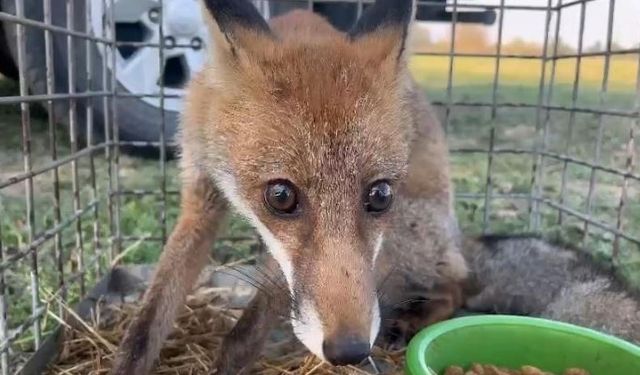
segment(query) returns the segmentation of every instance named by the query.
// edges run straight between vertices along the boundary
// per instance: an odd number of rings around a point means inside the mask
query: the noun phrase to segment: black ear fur
[[[233,28],[237,26],[258,32],[271,34],[271,30],[265,20],[252,3],[247,0],[204,0],[207,9],[218,25],[222,33],[226,35],[233,33]]]
[[[403,36],[403,44],[406,37],[408,27],[412,20],[414,13],[414,0],[377,0],[374,4],[370,6],[365,10],[360,18],[348,34],[352,39],[356,39],[361,36],[385,27],[397,27],[402,28]]]

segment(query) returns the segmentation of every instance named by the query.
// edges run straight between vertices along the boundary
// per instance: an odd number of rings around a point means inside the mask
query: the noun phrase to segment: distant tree
[[[592,53],[601,52],[605,50],[603,43],[599,40],[598,40],[591,45],[585,48],[584,51],[585,52]]]
[[[593,53],[598,53],[598,52],[602,53],[606,51],[606,44],[599,40],[590,45],[585,50],[584,48],[584,52]],[[621,50],[625,49],[625,46],[621,45],[620,43],[616,41],[612,41],[610,50],[613,51]]]
[[[490,40],[486,27],[478,25],[460,24],[456,26],[455,46],[454,44],[455,52],[462,53],[495,53],[495,46]],[[450,35],[446,37],[432,42],[428,50],[432,52],[449,52],[451,48],[451,40]]]
[[[560,55],[574,54],[576,53],[576,49],[561,38],[559,38],[558,41],[557,50],[557,54]],[[553,54],[556,48],[555,44],[553,40],[548,41],[547,50],[547,55],[549,56]]]
[[[457,26],[456,31],[455,48],[457,52],[472,53],[490,53],[495,51],[487,32],[487,28],[485,26],[469,24],[461,24]]]
[[[611,51],[622,50],[626,49],[625,46],[622,45],[616,41],[612,41],[611,47]]]
[[[515,38],[510,41],[503,44],[502,49],[502,53],[507,54],[530,55],[540,55],[542,52],[542,44],[535,42],[527,41],[521,38]]]

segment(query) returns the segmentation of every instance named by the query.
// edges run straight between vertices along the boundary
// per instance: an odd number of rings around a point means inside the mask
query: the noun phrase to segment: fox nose
[[[368,357],[370,354],[370,347],[369,342],[352,337],[337,337],[339,338],[323,341],[323,352],[326,359],[331,365],[337,366],[358,364]]]

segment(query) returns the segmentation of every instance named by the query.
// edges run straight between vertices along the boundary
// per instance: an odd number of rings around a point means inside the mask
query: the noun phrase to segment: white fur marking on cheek
[[[372,347],[379,333],[381,320],[380,315],[379,303],[378,299],[374,296],[374,302],[372,308],[372,315],[370,335],[370,346]]]
[[[248,204],[238,193],[237,185],[233,176],[227,173],[221,172],[216,174],[218,185],[226,197],[241,215],[251,222],[260,235],[268,249],[281,268],[291,292],[293,293],[293,266],[289,255],[283,245],[259,219],[255,213],[250,208]]]
[[[313,303],[308,299],[304,299],[299,309],[299,316],[295,317],[293,311],[291,322],[294,334],[312,353],[321,359],[325,361],[323,350],[323,346],[324,336],[322,323]]]
[[[384,234],[380,233],[377,238],[376,241],[374,248],[374,252],[372,266],[375,267],[376,260],[381,249],[383,242],[383,235]]]

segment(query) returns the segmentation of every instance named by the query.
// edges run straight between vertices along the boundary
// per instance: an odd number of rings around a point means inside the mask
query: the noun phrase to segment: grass
[[[540,116],[540,126],[548,125],[547,150],[592,162],[600,123],[603,130],[600,164],[617,169],[624,169],[628,153],[626,149],[631,128],[638,126],[627,118],[578,113],[571,119],[569,112],[537,110],[533,108],[499,108],[494,118],[489,107],[454,107],[446,123],[451,149],[490,149],[491,129],[495,127],[494,148],[533,149],[536,138],[536,116]],[[78,160],[78,193],[82,208],[98,196],[97,223],[99,241],[95,247],[93,211],[84,216],[78,228],[71,226],[63,231],[59,239],[65,274],[79,272],[83,263],[87,270],[85,284],[89,288],[100,275],[87,262],[97,256],[98,263],[105,264],[110,258],[111,244],[108,239],[118,231],[124,236],[157,237],[162,235],[161,214],[164,206],[157,196],[124,196],[120,198],[119,227],[111,226],[106,198],[109,193],[108,163],[102,153],[95,155],[96,187],[95,196],[91,183],[89,157]],[[587,58],[583,60],[576,106],[582,108],[605,108],[609,110],[629,111],[633,108],[637,60],[618,58],[612,60],[608,94],[600,95],[603,60]],[[588,198],[591,170],[584,166],[568,164],[549,158],[544,158],[541,187],[544,197],[559,202],[562,189],[562,175],[566,176],[565,205],[584,213]],[[24,183],[19,183],[0,190],[0,237],[5,258],[29,243]],[[501,63],[497,102],[538,104],[540,65],[537,61],[504,59]],[[454,65],[452,100],[471,102],[492,102],[494,59],[459,58]],[[530,192],[534,159],[531,155],[502,153],[493,156],[491,186],[494,194],[527,196]],[[0,182],[23,171],[20,117],[17,107],[0,106]],[[18,327],[31,312],[31,287],[29,271],[33,259],[29,254],[5,272],[9,310],[7,314],[10,328]],[[487,227],[491,232],[506,233],[529,231],[529,202],[524,198],[495,198],[489,201]],[[484,195],[487,184],[488,157],[486,153],[454,153],[452,157],[453,177],[458,192]],[[596,182],[591,213],[596,219],[615,227],[623,178],[599,170],[593,177]],[[122,155],[119,165],[121,189],[157,190],[162,180],[159,161],[133,158]],[[447,57],[419,57],[411,61],[411,69],[432,100],[446,101],[448,62]],[[34,219],[33,233],[38,234],[55,225],[54,186],[53,173],[45,173],[33,179]],[[585,235],[583,221],[565,215],[561,219],[557,210],[542,204],[540,212],[541,231],[547,235],[559,236],[579,244]],[[32,163],[34,167],[45,166],[51,161],[47,117],[40,108],[32,105]],[[57,269],[56,240],[48,240],[38,250],[40,289],[57,290],[61,282]],[[571,106],[575,65],[573,59],[558,62],[555,82],[549,103],[555,106]],[[465,232],[482,232],[485,209],[484,199],[458,199],[456,211]],[[634,285],[640,286],[640,248],[629,241],[621,240],[617,270]],[[640,183],[628,180],[628,198],[623,217],[623,231],[640,239]],[[161,248],[159,242],[129,242],[120,244],[128,251],[123,260],[128,263],[147,263],[157,261]],[[612,262],[613,235],[590,226],[584,245],[604,261]],[[73,165],[59,167],[61,218],[73,215]],[[221,260],[245,256],[255,250],[255,240],[235,242],[226,240],[215,244]],[[223,236],[249,236],[253,233],[248,224],[234,216],[223,228]],[[65,126],[57,126],[56,133],[59,157],[72,154]],[[166,230],[170,232],[178,213],[178,195],[168,195]],[[175,161],[167,164],[167,187],[176,192],[179,184]],[[16,84],[0,80],[0,95],[16,95]],[[80,296],[78,283],[67,292],[70,304]],[[22,350],[31,346],[31,335],[21,336]],[[568,123],[574,120],[574,129],[568,142]],[[437,107],[440,118],[445,119],[445,108]],[[52,322],[42,322],[46,330],[53,326]],[[640,148],[636,143],[633,153],[638,156]],[[637,164],[632,172],[640,173]]]

